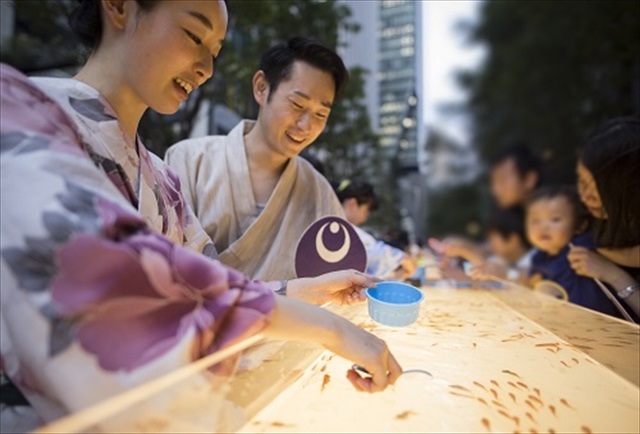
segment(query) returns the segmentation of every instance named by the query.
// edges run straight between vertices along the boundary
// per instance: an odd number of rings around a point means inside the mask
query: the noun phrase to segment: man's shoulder
[[[218,135],[214,136],[207,136],[196,138],[186,139],[178,142],[173,145],[167,150],[166,157],[167,161],[170,162],[172,158],[187,157],[192,158],[201,155],[206,155],[210,151],[223,146],[229,141],[228,136],[223,136]]]
[[[298,156],[294,158],[296,158],[297,169],[297,173],[298,177],[303,179],[307,183],[313,182],[321,191],[334,191],[326,177],[315,169],[312,164],[302,157]]]
[[[184,139],[171,146],[167,151],[165,159],[170,163],[180,159],[188,158],[189,161],[193,161],[194,158],[202,159],[220,149],[224,146],[238,140],[242,140],[243,135],[242,133],[248,121],[240,121],[227,135],[211,135],[195,138]]]

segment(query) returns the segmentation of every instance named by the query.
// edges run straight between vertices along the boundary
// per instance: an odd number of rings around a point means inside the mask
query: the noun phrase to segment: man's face
[[[513,158],[509,158],[492,167],[490,175],[491,191],[499,207],[504,208],[509,208],[515,206],[522,205],[525,201],[527,197],[535,187],[535,180],[531,181],[532,172],[522,177],[518,172],[517,167]]]
[[[287,158],[295,157],[308,146],[313,143],[325,128],[334,98],[335,88],[333,76],[302,61],[296,61],[293,65],[291,75],[288,79],[281,81],[275,92],[268,88],[263,98],[257,97],[258,103],[261,107],[258,121],[265,134],[266,143],[273,151]]]

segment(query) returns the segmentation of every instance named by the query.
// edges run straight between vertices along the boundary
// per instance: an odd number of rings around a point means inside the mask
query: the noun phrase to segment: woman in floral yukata
[[[379,391],[396,380],[401,370],[384,342],[334,314],[289,297],[274,296],[275,284],[253,281],[214,260],[215,250],[182,198],[178,179],[161,161],[146,150],[136,135],[139,120],[148,106],[161,113],[174,113],[191,92],[210,78],[226,32],[227,14],[223,1],[83,0],[71,20],[74,30],[94,48],[88,61],[74,79],[28,78],[6,65],[1,66],[1,294],[0,315],[2,339],[0,368],[22,392],[44,423],[121,392],[130,386],[182,366],[197,358],[262,331],[266,336],[315,342],[369,370],[373,378],[364,379],[351,370],[346,375],[357,390]],[[349,302],[361,298],[362,288],[375,284],[370,277],[350,270],[314,278],[289,281],[288,295],[311,293],[320,301],[337,300]]]

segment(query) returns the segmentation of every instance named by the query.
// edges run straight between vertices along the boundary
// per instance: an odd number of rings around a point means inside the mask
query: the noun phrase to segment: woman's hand
[[[393,384],[402,373],[402,369],[388,348],[385,342],[373,335],[345,320],[341,326],[341,330],[337,339],[332,343],[325,345],[327,349],[363,367],[371,374],[371,378],[363,378],[358,373],[351,369],[347,371],[347,378],[358,391],[373,392],[384,390],[389,384]]]
[[[569,262],[574,271],[579,275],[587,277],[594,278],[601,280],[608,281],[611,274],[616,272],[612,267],[619,268],[601,255],[584,247],[572,247],[568,255]]]
[[[473,279],[480,280],[496,280],[494,279],[502,280],[507,279],[507,275],[509,270],[507,266],[501,264],[490,262],[486,262],[480,265],[472,266],[470,271],[470,275]]]
[[[351,369],[347,373],[347,377],[356,389],[360,391],[373,392],[380,391],[386,388],[389,384],[393,384],[402,373],[402,369],[394,357],[390,352],[385,342],[343,318],[324,309],[286,297],[276,297],[276,306],[270,317],[270,324],[264,331],[266,336],[279,339],[298,340],[317,343],[338,355],[366,368],[373,377],[364,379]]]
[[[308,302],[313,304],[320,305],[330,302],[341,304],[351,304],[363,301],[366,299],[365,289],[375,287],[377,282],[382,281],[375,277],[364,274],[355,270],[344,270],[325,274],[314,278],[302,278],[289,281],[287,289],[287,295],[292,298]]]
[[[615,291],[620,291],[627,287],[635,285],[638,283],[635,279],[624,270],[600,254],[582,247],[572,247],[568,255],[568,259],[572,267],[577,274],[584,276],[598,279],[611,285]],[[630,306],[637,315],[640,315],[640,291],[636,291],[624,300],[626,304]]]

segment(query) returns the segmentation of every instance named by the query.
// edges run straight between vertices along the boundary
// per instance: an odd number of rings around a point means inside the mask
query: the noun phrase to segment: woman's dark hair
[[[294,37],[286,43],[277,44],[263,53],[257,69],[262,70],[270,87],[269,100],[282,81],[290,78],[294,61],[302,61],[329,74],[333,77],[335,88],[335,97],[340,96],[347,84],[349,76],[348,72],[340,56],[333,50],[315,39],[304,37]]]
[[[100,44],[102,36],[101,1],[99,0],[78,0],[79,4],[72,12],[69,17],[69,24],[71,28],[76,34],[82,44],[92,50],[97,49]],[[154,8],[159,1],[153,0],[135,0],[139,7],[144,11],[148,11]]]
[[[601,247],[628,247],[640,244],[640,117],[620,117],[607,121],[592,131],[579,151],[579,158],[582,163],[592,174],[604,208],[608,216],[606,220],[595,219],[593,226],[594,236],[597,245]]]
[[[527,248],[530,246],[525,231],[525,222],[524,211],[520,206],[508,209],[500,209],[495,212],[488,224],[486,230],[487,233],[493,232],[499,234],[504,239],[508,239],[513,234],[517,235],[520,239],[524,247]]]
[[[584,204],[581,201],[575,186],[563,185],[551,185],[542,187],[534,191],[528,200],[526,206],[527,210],[533,204],[541,200],[548,200],[560,197],[564,197],[570,204],[573,212],[574,222],[574,230],[577,232],[581,232],[587,229],[591,221],[590,215]]]
[[[332,185],[340,202],[342,203],[351,198],[355,198],[359,206],[360,205],[367,204],[370,211],[374,211],[378,209],[379,204],[377,196],[375,193],[373,185],[367,182],[359,180],[350,180],[346,179],[338,183],[332,183]]]

